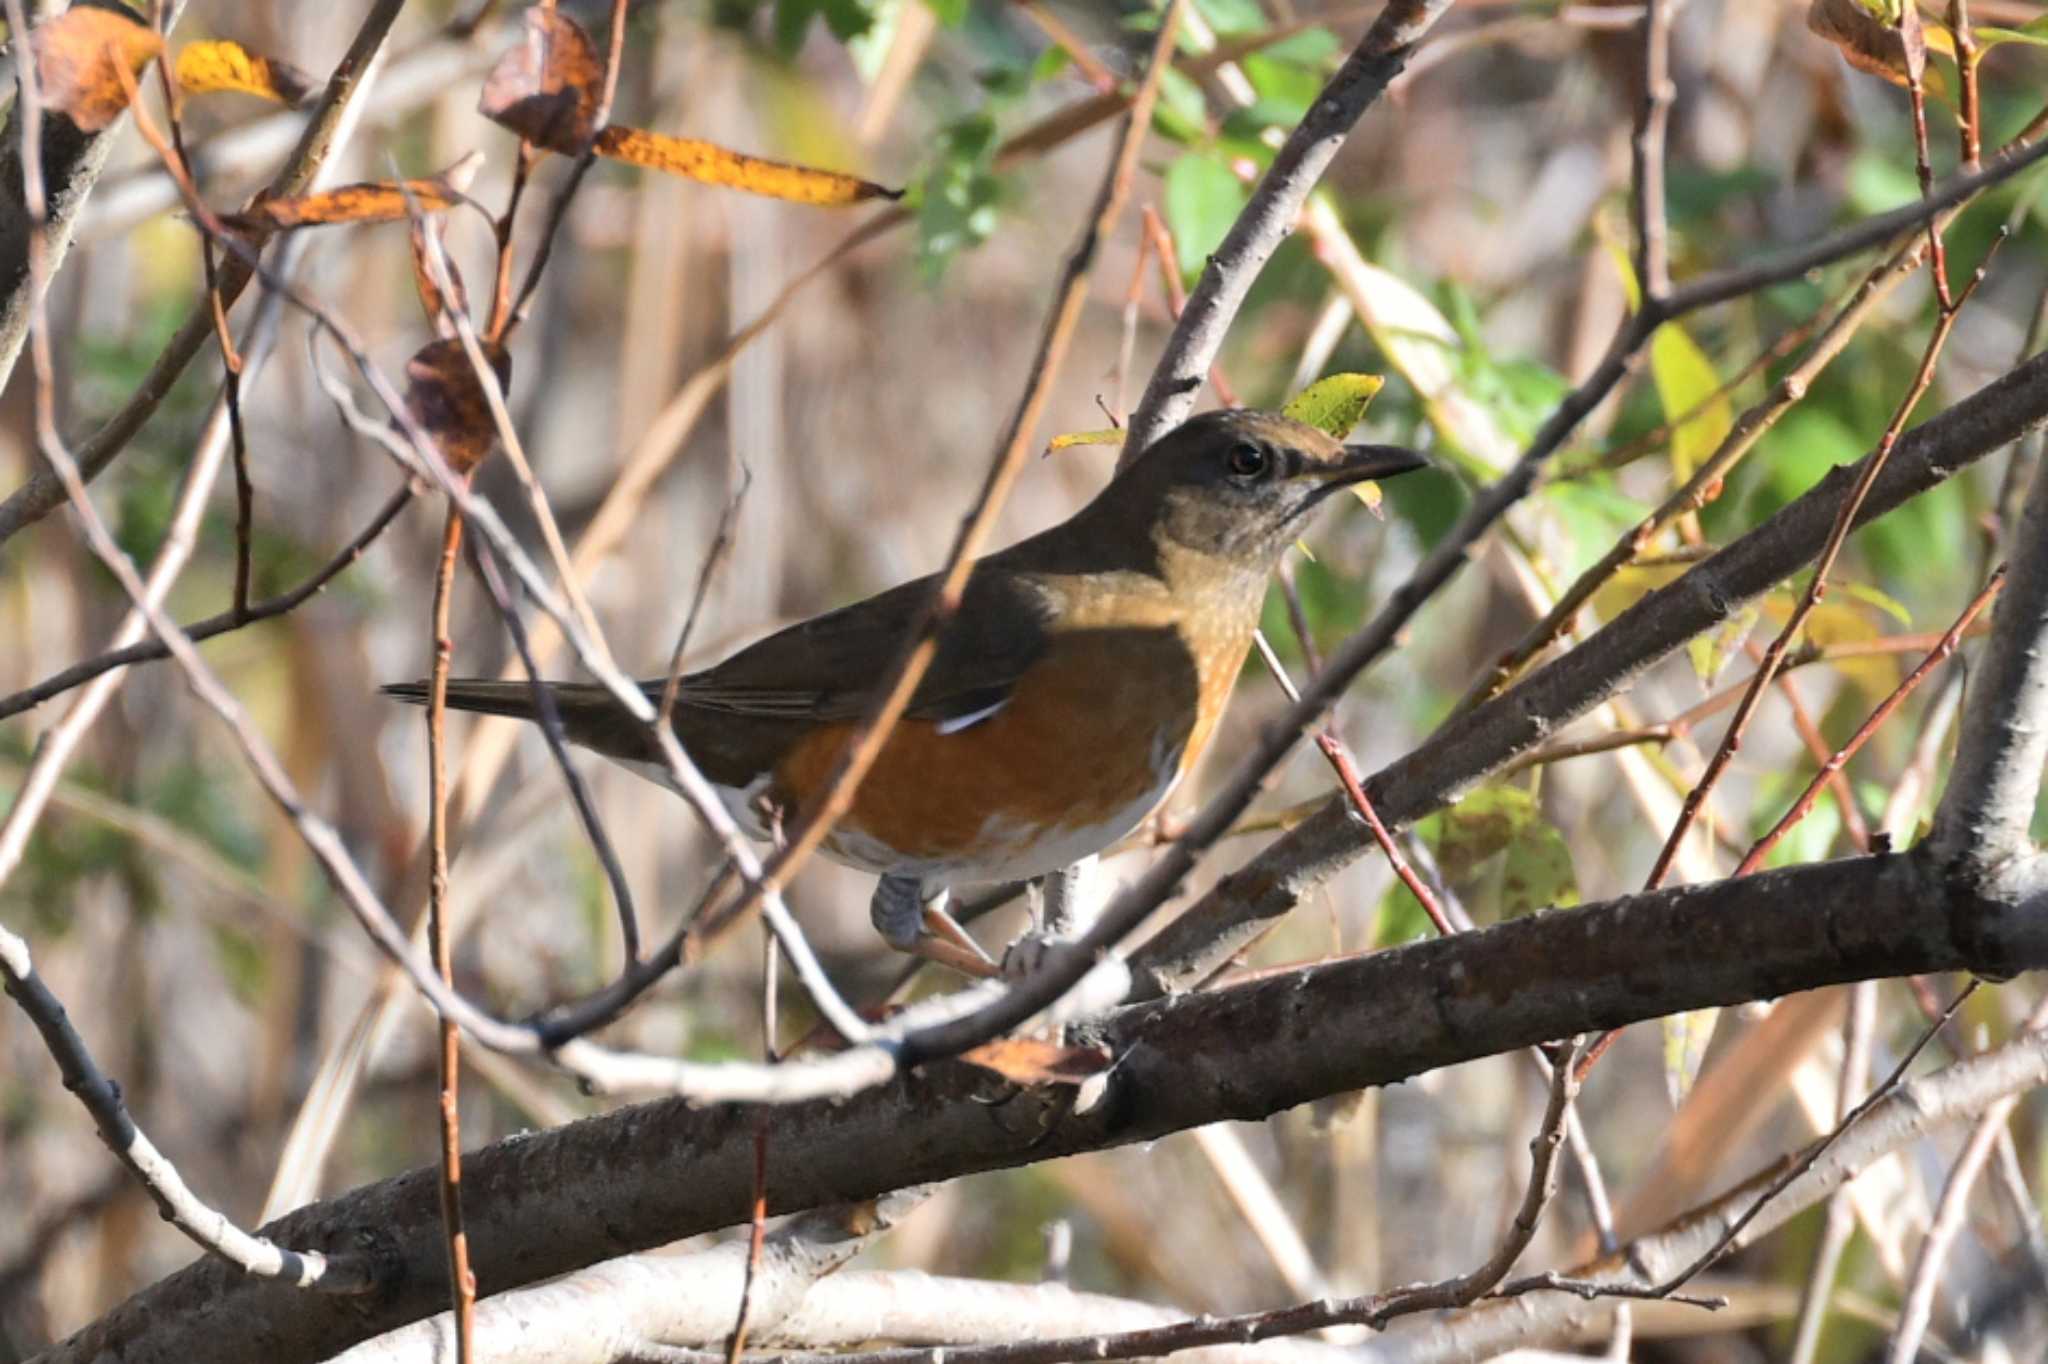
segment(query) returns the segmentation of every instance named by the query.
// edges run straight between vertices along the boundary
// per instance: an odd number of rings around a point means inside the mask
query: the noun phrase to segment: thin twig
[[[428,911],[428,937],[433,960],[444,986],[454,989],[452,938],[445,911],[448,893],[449,865],[446,834],[447,790],[445,720],[452,641],[449,633],[454,577],[464,526],[459,512],[450,507],[445,520],[431,608],[432,655],[426,716],[429,778],[429,842],[431,853]],[[472,1364],[474,1345],[476,1284],[471,1268],[461,1200],[461,1146],[459,1100],[460,1032],[455,1022],[443,1014],[438,1019],[438,1132],[440,1140],[440,1198],[447,1253],[458,1364]]]
[[[1936,667],[1952,655],[1967,628],[1991,602],[2005,584],[2006,570],[2002,564],[1937,644],[1862,723],[1846,743],[1826,760],[1808,785],[1769,832],[1755,842],[1733,874],[1740,877],[1754,871],[1789,830],[1810,811],[1823,784],[1839,775],[1848,761]]]
[[[1670,35],[1678,0],[1646,0],[1642,23],[1643,96],[1632,141],[1632,202],[1636,242],[1635,275],[1644,298],[1661,300],[1671,288],[1665,202],[1666,130],[1676,90],[1670,74]]]

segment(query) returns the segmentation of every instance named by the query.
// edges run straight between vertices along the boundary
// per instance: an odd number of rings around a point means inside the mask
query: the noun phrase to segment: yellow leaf
[[[1085,446],[1104,446],[1121,447],[1124,442],[1125,432],[1117,427],[1066,433],[1055,436],[1048,442],[1047,453],[1070,448]]]
[[[1377,482],[1368,481],[1351,485],[1352,493],[1377,517],[1383,517],[1383,494]]]
[[[721,185],[761,195],[821,206],[839,206],[876,198],[900,199],[903,193],[842,173],[819,170],[741,154],[703,140],[672,137],[640,129],[612,125],[599,132],[594,148],[605,157],[711,184]]]
[[[412,211],[433,212],[445,210],[460,200],[482,159],[474,152],[431,179],[363,182],[307,195],[261,200],[242,213],[222,216],[222,221],[238,229],[257,232],[305,226],[394,221],[408,217]]]
[[[1663,1037],[1664,1067],[1668,1095],[1675,1108],[1689,1093],[1718,1022],[1718,1009],[1710,1007],[1664,1017],[1660,1024]]]
[[[184,46],[177,55],[174,76],[181,95],[233,90],[288,105],[299,105],[312,91],[312,82],[307,75],[291,65],[251,53],[233,41],[197,41]]]
[[[1734,411],[1712,362],[1692,338],[1675,322],[1660,327],[1652,339],[1650,359],[1653,380],[1667,423],[1673,427],[1669,454],[1676,476],[1685,480],[1719,447],[1733,425]]]
[[[1596,615],[1604,621],[1613,619],[1641,598],[1673,581],[1686,571],[1686,566],[1677,564],[1662,564],[1651,566],[1623,566],[1594,593],[1590,603]]]
[[[1320,379],[1289,400],[1283,409],[1283,414],[1341,440],[1358,425],[1371,401],[1384,385],[1384,377],[1359,373],[1340,373]]]

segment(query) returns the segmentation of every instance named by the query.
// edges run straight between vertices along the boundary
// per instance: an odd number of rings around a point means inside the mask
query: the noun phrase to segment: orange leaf
[[[436,443],[444,460],[458,474],[467,474],[491,452],[498,435],[483,386],[460,339],[430,341],[408,360],[406,370],[408,382],[404,402],[408,414]],[[503,389],[510,384],[510,356],[487,341],[482,344]]]
[[[242,213],[223,216],[222,222],[245,231],[267,231],[304,226],[393,221],[405,218],[413,211],[434,212],[445,210],[461,199],[481,162],[481,154],[473,153],[433,178],[398,181],[375,181],[348,185],[307,195],[261,200]]]
[[[192,42],[177,53],[174,73],[181,95],[234,90],[294,107],[304,102],[315,88],[311,76],[288,63],[248,52],[237,43],[225,40]]]
[[[603,63],[581,26],[553,6],[527,9],[524,41],[498,61],[487,78],[478,106],[480,113],[537,145],[567,155],[580,154],[594,133],[604,75]]]
[[[596,150],[605,157],[707,183],[728,186],[761,195],[817,205],[840,206],[878,197],[899,199],[903,193],[851,176],[740,154],[709,142],[680,138],[617,125],[605,128],[597,135]]]
[[[1109,1051],[1101,1047],[1071,1047],[1043,1041],[1011,1038],[993,1041],[963,1053],[960,1059],[996,1073],[1020,1086],[1034,1086],[1050,1084],[1079,1084],[1109,1068],[1113,1059]]]
[[[128,93],[120,72],[124,66],[130,76],[140,71],[162,48],[161,38],[154,30],[125,12],[80,4],[35,29],[31,36],[39,91],[45,107],[64,113],[81,131],[95,132],[111,124],[128,106]]]

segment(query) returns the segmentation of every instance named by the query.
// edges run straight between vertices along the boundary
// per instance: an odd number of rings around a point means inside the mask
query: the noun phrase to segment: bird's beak
[[[1417,452],[1404,447],[1388,445],[1348,445],[1342,458],[1303,471],[1316,483],[1309,501],[1315,502],[1343,487],[1389,478],[1429,467],[1429,461]]]
[[[1428,467],[1429,461],[1419,453],[1404,447],[1389,445],[1346,445],[1343,459],[1325,466],[1327,482],[1340,485],[1389,478]]]

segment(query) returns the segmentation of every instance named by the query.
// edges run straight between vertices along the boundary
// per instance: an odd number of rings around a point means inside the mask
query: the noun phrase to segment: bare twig
[[[1661,300],[1671,288],[1665,202],[1666,129],[1676,90],[1670,74],[1670,36],[1678,0],[1647,0],[1642,20],[1643,97],[1631,143],[1633,164],[1632,201],[1636,242],[1635,274],[1644,298]]]
[[[431,852],[427,934],[434,964],[444,986],[454,989],[452,936],[445,911],[448,894],[446,718],[447,687],[453,646],[449,631],[455,572],[464,528],[460,513],[451,507],[446,515],[431,607],[431,660],[426,718],[429,779],[429,844]],[[460,1030],[446,1014],[438,1017],[438,1133],[440,1140],[440,1196],[455,1327],[457,1364],[470,1364],[474,1357],[476,1283],[471,1268],[462,1205],[460,1113],[459,1106]]]
[[[1411,53],[1452,0],[1395,0],[1383,11],[1289,136],[1202,275],[1129,424],[1122,460],[1126,463],[1187,415],[1230,325],[1265,262],[1292,231],[1303,204],[1360,117],[1404,66]]]
[[[2005,581],[2005,568],[2001,566],[1932,650],[1869,715],[1848,741],[1825,760],[1813,779],[1773,828],[1757,841],[1732,874],[1742,876],[1754,871],[1786,833],[1812,809],[1822,785],[1842,772],[1843,767],[1937,666],[1952,655],[1966,629],[1998,594]]]

